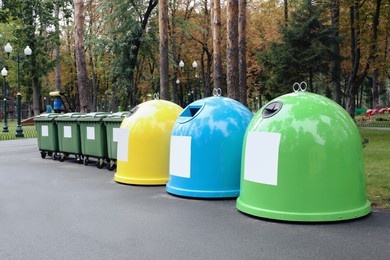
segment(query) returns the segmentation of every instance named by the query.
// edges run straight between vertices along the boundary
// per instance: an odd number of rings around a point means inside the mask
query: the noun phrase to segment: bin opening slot
[[[135,107],[131,109],[128,113],[126,117],[130,117],[131,116],[138,110],[139,106],[135,106]]]
[[[262,116],[263,118],[267,118],[271,117],[277,113],[279,112],[283,105],[281,101],[276,101],[269,104],[264,108],[262,112]]]
[[[194,117],[199,111],[202,107],[201,105],[197,106],[189,106],[182,112],[181,117]]]

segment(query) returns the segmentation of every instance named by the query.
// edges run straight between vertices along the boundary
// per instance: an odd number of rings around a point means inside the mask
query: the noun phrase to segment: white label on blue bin
[[[248,181],[277,186],[278,170],[279,150],[279,146],[281,137],[281,133],[257,132],[249,132],[247,136],[246,143],[245,151],[244,172],[244,179]]]
[[[114,130],[118,144],[117,145],[117,160],[128,162],[128,148],[130,128],[118,128],[116,132],[114,128]]]
[[[42,138],[43,136],[48,137],[49,136],[48,125],[42,125],[41,128]]]
[[[172,175],[186,178],[190,178],[191,160],[191,136],[171,136],[170,149],[170,167],[169,171],[170,175]]]
[[[95,140],[95,127],[86,127],[87,133],[87,139],[90,140]]]
[[[113,128],[113,140],[111,141],[115,142],[119,142],[120,132],[120,128]]]
[[[64,126],[64,138],[72,138],[72,135],[71,126]]]

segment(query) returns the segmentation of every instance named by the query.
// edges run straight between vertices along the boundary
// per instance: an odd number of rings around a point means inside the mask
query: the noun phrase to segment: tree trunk
[[[238,101],[240,100],[239,87],[239,79],[238,75],[239,69],[238,63],[239,63],[238,55],[239,57],[238,44],[238,0],[228,0],[227,3],[227,47],[226,49],[227,57],[226,61],[227,65],[227,96]]]
[[[160,44],[159,42],[160,64],[160,98],[165,100],[169,100],[169,70],[168,47],[168,0],[159,0],[159,38]]]
[[[380,103],[379,98],[380,91],[379,90],[380,86],[379,81],[379,69],[377,68],[376,67],[373,73],[372,80],[372,99],[373,107]]]
[[[359,75],[359,68],[361,56],[360,41],[360,23],[359,25],[360,17],[360,4],[358,0],[354,0],[350,7],[350,21],[351,43],[351,58],[352,68],[349,74],[347,83],[346,94],[346,109],[353,119],[354,118],[356,105],[355,104],[355,100],[358,89],[367,75],[369,69],[372,62],[375,61],[377,52],[377,41],[378,33],[379,17],[381,2],[381,0],[376,0],[376,7],[373,18],[372,27],[372,36],[371,38],[372,42],[367,61],[365,67]]]
[[[57,4],[55,4],[55,20],[56,18],[55,26],[55,30],[58,35],[57,34],[58,45],[57,45],[55,50],[56,62],[56,76],[55,80],[56,84],[56,91],[60,91],[61,90],[61,86],[60,59],[60,35],[59,20],[59,16],[60,6]]]
[[[88,84],[88,76],[86,66],[86,61],[84,47],[84,0],[74,0],[74,15],[75,37],[76,63],[77,67],[77,78],[79,94],[80,106],[80,112],[85,113],[90,111],[89,105]]]
[[[238,24],[239,46],[239,101],[247,107],[247,83],[246,72],[247,68],[246,59],[246,14],[247,4],[246,0],[239,0],[239,11]]]
[[[335,58],[331,64],[331,77],[333,90],[332,95],[335,102],[341,105],[341,86],[340,82],[341,78],[341,67],[340,52],[339,29],[340,5],[340,0],[332,0],[331,5],[331,21],[333,29],[333,42],[330,47],[333,54]]]
[[[214,0],[213,13],[212,32],[213,30],[213,51],[214,73],[213,71],[214,88],[218,88],[222,90],[223,88],[223,72],[222,68],[221,45],[221,11],[220,0]]]
[[[32,81],[33,99],[33,104],[32,108],[34,116],[38,116],[40,114],[41,110],[41,104],[40,100],[41,96],[40,97],[41,88],[39,82],[39,80],[35,77],[33,77]]]
[[[288,24],[288,0],[284,0],[284,18],[285,26],[289,25]]]

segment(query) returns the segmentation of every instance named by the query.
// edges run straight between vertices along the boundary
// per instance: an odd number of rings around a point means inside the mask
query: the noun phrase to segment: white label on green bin
[[[71,126],[64,126],[64,138],[72,138],[72,135]]]
[[[113,128],[113,140],[111,141],[115,142],[119,142],[120,136],[120,128]]]
[[[120,128],[116,131],[115,131],[117,136],[116,138],[118,142],[117,149],[117,160],[128,162],[128,146],[130,129],[128,128]]]
[[[170,149],[170,166],[169,173],[175,176],[187,178],[190,178],[191,160],[191,136],[171,136]]]
[[[87,133],[87,139],[90,140],[95,140],[95,127],[86,127]]]
[[[247,136],[246,143],[245,151],[244,172],[244,179],[248,181],[271,185],[277,185],[278,170],[279,148],[280,141],[281,137],[281,133],[257,132],[249,132]]]
[[[49,136],[48,125],[43,125],[42,124],[41,129],[42,136],[48,137]]]

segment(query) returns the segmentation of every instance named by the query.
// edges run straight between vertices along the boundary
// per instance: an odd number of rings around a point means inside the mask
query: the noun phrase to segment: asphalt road
[[[390,259],[390,211],[376,209],[368,216],[357,220],[331,223],[293,223],[273,221],[251,217],[236,211],[235,200],[201,200],[180,198],[167,194],[163,186],[142,187],[117,184],[113,180],[113,173],[103,169],[99,170],[93,164],[86,166],[77,164],[74,160],[68,160],[62,163],[48,158],[42,160],[36,146],[36,139],[5,141],[0,142],[0,259],[161,259]]]

